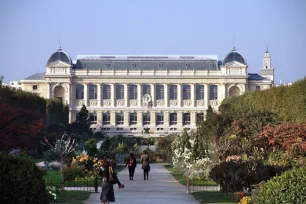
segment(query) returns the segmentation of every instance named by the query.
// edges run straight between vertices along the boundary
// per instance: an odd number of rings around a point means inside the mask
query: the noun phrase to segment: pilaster
[[[165,127],[169,127],[170,119],[169,113],[170,115],[169,111],[164,111],[164,125]]]
[[[154,127],[155,125],[156,127],[156,112],[154,111],[152,111],[150,112],[151,116],[150,114],[151,123],[150,121],[151,124],[150,125]]]
[[[124,127],[129,127],[129,111],[125,111],[124,114]]]
[[[195,84],[190,84],[191,92],[191,107],[195,107],[195,103],[196,105],[195,100],[196,102],[195,93]]]
[[[164,95],[165,107],[168,107],[169,105],[169,98],[168,94],[169,92],[169,88],[168,84],[164,84]]]
[[[177,95],[178,107],[181,107],[182,103],[182,84],[177,84]]]
[[[143,125],[143,112],[141,111],[137,111],[137,125],[140,127],[144,126]]]
[[[209,104],[209,84],[204,84],[204,95],[205,107],[208,108]]]
[[[102,84],[97,84],[97,95],[98,103],[98,107],[101,107],[102,105],[102,96],[101,92],[102,88]],[[97,117],[98,119],[98,116]]]
[[[85,83],[84,86],[84,104],[87,108],[88,106],[88,83]]]
[[[115,101],[116,103],[115,98],[116,95],[115,90],[116,92],[115,88],[115,84],[111,83],[113,84],[110,84],[111,90],[111,107],[115,107]]]
[[[115,111],[111,111],[110,114],[110,121],[112,126],[116,126],[116,112]]]
[[[124,106],[127,107],[129,106],[129,99],[128,101],[129,93],[129,84],[124,84]]]
[[[152,107],[156,106],[155,105],[155,84],[151,84],[151,93],[152,103]]]
[[[138,107],[142,107],[142,84],[137,84],[137,93]]]

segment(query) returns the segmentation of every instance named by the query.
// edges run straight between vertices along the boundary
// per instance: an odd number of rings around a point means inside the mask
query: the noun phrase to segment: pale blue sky
[[[22,79],[38,72],[44,72],[47,59],[58,47],[58,37],[60,32],[62,48],[75,60],[77,54],[180,54],[217,55],[220,61],[232,49],[234,35],[236,48],[247,60],[250,73],[259,72],[267,45],[272,57],[272,65],[275,69],[276,82],[282,81],[287,82],[303,78],[306,74],[305,62],[306,58],[306,0],[184,0],[98,0],[94,1],[60,0],[0,0],[0,75],[4,75],[6,81]]]

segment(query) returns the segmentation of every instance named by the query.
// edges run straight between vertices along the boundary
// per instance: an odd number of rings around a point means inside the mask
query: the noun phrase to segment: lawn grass
[[[224,193],[223,192],[215,191],[202,191],[198,192],[191,193],[196,199],[200,201],[201,204],[237,204],[236,202],[232,202],[231,198]]]
[[[90,194],[89,192],[79,191],[62,191],[64,192],[60,192],[55,202],[53,203],[64,204],[83,204],[83,201],[87,199],[89,199],[88,198]]]
[[[166,169],[168,169],[168,170],[175,178],[177,180],[183,185],[186,185],[187,183],[187,177],[184,175],[183,174],[180,169],[175,168],[171,166],[165,165]],[[198,186],[217,186],[217,185],[214,181],[208,180],[193,179],[192,182],[193,185]]]

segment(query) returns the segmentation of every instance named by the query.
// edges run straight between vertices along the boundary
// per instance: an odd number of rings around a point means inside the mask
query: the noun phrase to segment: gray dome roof
[[[49,58],[47,62],[47,66],[48,65],[52,63],[57,61],[61,61],[71,65],[71,59],[65,52],[64,53],[60,47],[57,52],[53,53]]]
[[[223,65],[236,61],[241,63],[245,65],[247,65],[247,63],[243,56],[241,54],[237,52],[235,48],[224,58],[223,63]]]

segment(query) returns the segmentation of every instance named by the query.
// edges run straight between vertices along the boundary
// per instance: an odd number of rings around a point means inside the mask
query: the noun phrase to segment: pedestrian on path
[[[136,158],[133,153],[130,153],[129,160],[128,159],[126,164],[125,167],[128,166],[129,174],[130,181],[131,180],[133,180],[135,169],[137,164],[136,163]]]
[[[142,163],[142,167],[144,176],[144,180],[149,180],[150,163],[150,158],[146,150],[144,150],[143,152],[143,156],[142,154],[140,162]]]
[[[111,202],[115,202],[115,198],[113,184],[116,184],[116,182],[119,186],[119,188],[124,188],[124,185],[120,183],[120,182],[113,168],[113,167],[108,160],[104,159],[99,161],[100,165],[100,175],[102,178],[102,190],[100,198],[102,204],[108,204]]]

